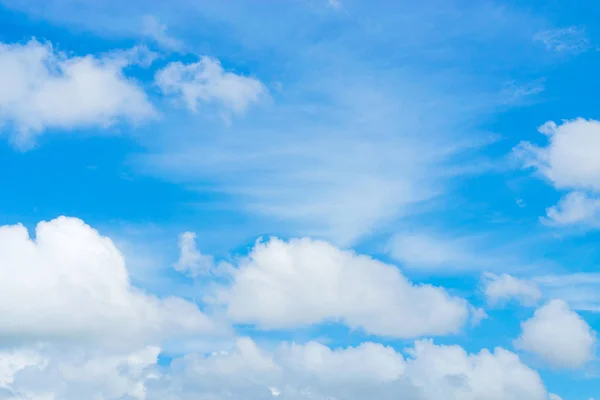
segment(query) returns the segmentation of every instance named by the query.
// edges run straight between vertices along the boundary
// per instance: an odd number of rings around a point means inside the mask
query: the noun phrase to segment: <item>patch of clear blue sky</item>
[[[597,247],[598,234],[564,235],[539,225],[538,217],[561,196],[550,187],[511,166],[506,156],[521,139],[536,142],[544,140],[535,128],[544,122],[579,117],[600,119],[598,107],[600,52],[594,50],[600,37],[600,8],[591,1],[574,3],[539,1],[517,2],[454,2],[454,8],[441,1],[391,6],[389,2],[344,2],[343,10],[333,11],[315,1],[258,3],[236,2],[226,7],[180,0],[168,5],[158,2],[117,1],[81,3],[70,1],[5,0],[6,7],[0,9],[0,41],[21,43],[33,36],[53,43],[59,49],[77,54],[93,54],[140,43],[137,34],[143,13],[152,14],[168,25],[170,33],[188,43],[192,52],[219,57],[226,67],[257,76],[270,87],[274,101],[290,101],[279,108],[262,110],[233,125],[235,130],[244,121],[257,129],[270,128],[266,114],[275,111],[297,119],[288,109],[318,101],[327,108],[331,100],[297,89],[314,79],[340,76],[339,86],[381,72],[391,76],[399,64],[415,72],[416,85],[447,81],[441,91],[432,93],[466,101],[461,107],[483,107],[472,117],[454,122],[469,125],[470,135],[496,134],[498,141],[466,155],[458,165],[483,169],[452,181],[443,196],[412,216],[394,219],[354,244],[354,249],[386,259],[381,246],[395,231],[407,228],[447,232],[451,235],[492,232],[490,247],[526,240],[516,251],[525,264],[549,261],[561,272],[596,271],[600,258]],[[133,131],[127,126],[118,127],[121,134],[109,137],[90,134],[44,134],[35,150],[20,154],[3,141],[0,145],[0,224],[22,222],[31,228],[39,221],[65,214],[78,217],[108,233],[132,242],[132,251],[148,252],[144,260],[155,258],[151,273],[140,271],[133,275],[140,285],[164,295],[190,283],[167,269],[176,257],[176,235],[183,230],[198,231],[201,250],[223,256],[232,251],[243,253],[258,235],[295,236],[296,230],[284,221],[246,212],[241,203],[209,179],[197,178],[191,183],[175,174],[139,169],[139,156],[159,152],[170,141],[193,140],[211,133],[226,135],[228,131],[206,116],[184,116],[181,111],[167,111],[165,120]],[[508,347],[531,310],[516,307],[490,311],[490,318],[466,334],[439,339],[440,343],[457,343],[472,351],[497,345]],[[581,25],[593,48],[579,54],[557,54],[532,41],[535,32]],[[549,389],[568,399],[586,398],[599,388],[593,380],[541,370]],[[336,326],[323,326],[309,330],[265,335],[247,330],[250,335],[268,340],[307,336],[327,337],[334,344],[355,344],[367,337]],[[457,294],[469,293],[474,304],[482,303],[476,292],[478,271],[452,277],[407,271],[413,280],[442,284]],[[160,103],[151,84],[152,71],[131,71]],[[510,91],[539,85],[544,91],[511,100]],[[299,90],[297,95],[280,95],[275,89],[277,82]],[[585,313],[586,320],[597,330],[600,326],[597,315]],[[172,59],[192,60],[190,54],[158,60],[157,67]],[[311,127],[304,121],[293,119],[284,126]],[[489,98],[501,92],[509,98],[505,102]],[[393,78],[389,94],[402,87]],[[333,51],[345,49],[339,60]]]

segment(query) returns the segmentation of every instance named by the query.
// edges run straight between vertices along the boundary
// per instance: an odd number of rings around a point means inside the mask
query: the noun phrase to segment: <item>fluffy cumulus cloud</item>
[[[579,119],[564,121],[559,125],[551,121],[547,122],[539,128],[539,132],[547,136],[548,142],[546,146],[540,146],[527,142],[520,143],[514,150],[516,155],[523,163],[524,167],[534,169],[557,189],[571,191],[555,206],[547,209],[547,216],[549,221],[558,224],[588,223],[596,221],[600,210],[598,196],[600,192],[600,159],[597,155],[600,150],[600,121]]]
[[[436,400],[440,398],[456,400],[546,400],[550,398],[538,374],[523,364],[515,354],[500,348],[493,351],[484,350],[471,355],[459,346],[439,346],[430,341],[418,341],[403,354],[392,348],[369,342],[353,347],[333,349],[314,341],[304,344],[284,343],[272,349],[261,347],[249,338],[240,338],[232,349],[208,354],[190,354],[176,359],[167,367],[157,366],[157,348],[147,348],[118,356],[103,354],[82,355],[68,352],[61,354],[43,349],[36,354],[12,353],[6,357],[14,361],[12,369],[4,375],[0,387],[12,399],[21,398],[78,400],[83,397],[110,400],[122,398],[135,399],[257,399],[331,399],[362,400],[366,398],[424,400]]]
[[[258,242],[248,257],[241,261],[237,268],[232,270],[232,285],[218,289],[211,300],[226,307],[228,316],[234,321],[255,324],[265,329],[290,328],[328,321],[339,321],[353,328],[361,328],[372,334],[407,338],[422,335],[439,335],[458,332],[468,318],[468,304],[462,299],[451,296],[441,288],[429,285],[414,285],[394,266],[384,264],[369,257],[341,250],[328,243],[305,238],[291,240],[287,242],[275,239],[264,242]]]
[[[49,130],[71,130],[76,128],[103,127],[109,126],[119,121],[139,122],[153,116],[155,112],[144,91],[135,82],[124,75],[123,67],[140,59],[130,59],[133,53],[119,52],[101,57],[91,56],[69,56],[54,49],[51,44],[32,40],[24,44],[8,44],[0,43],[0,129],[10,131],[14,141],[18,146],[25,148],[33,144],[37,135]]]
[[[459,400],[494,399],[546,399],[547,394],[538,375],[520,362],[516,355],[502,349],[496,349],[493,353],[485,350],[477,354],[469,354],[458,346],[438,346],[429,341],[417,341],[413,348],[407,350],[407,357],[388,347],[373,343],[364,343],[360,346],[334,350],[317,343],[282,345],[271,353],[259,352],[248,343],[244,343],[248,357],[241,351],[204,358],[187,359],[183,367],[188,371],[201,372],[209,376],[227,369],[235,378],[228,380],[235,385],[239,380],[239,375],[246,375],[248,370],[254,370],[253,385],[233,394],[233,398],[270,398],[274,397],[305,399],[337,399],[359,400],[367,398],[395,399],[402,395],[402,399],[427,400],[443,398]],[[258,360],[260,368],[248,369],[247,358]],[[222,359],[220,368],[216,368],[217,359]],[[188,372],[188,379],[195,375]]]
[[[510,275],[504,274],[499,275],[491,273],[484,273],[482,284],[484,294],[487,300],[491,305],[495,305],[515,299],[524,305],[533,305],[542,298],[542,292],[536,283],[528,280],[516,278]]]
[[[502,348],[470,354],[458,345],[436,345],[430,340],[418,340],[405,351],[368,341],[355,346],[332,348],[315,341],[259,344],[250,338],[238,337],[233,347],[214,342],[209,353],[191,352],[176,356],[170,363],[159,363],[160,341],[193,335],[197,338],[214,332],[214,324],[192,304],[177,298],[161,299],[146,295],[130,284],[123,258],[110,240],[77,219],[64,217],[38,224],[34,239],[22,225],[0,227],[0,337],[0,399],[120,400],[265,399],[275,398],[328,400],[332,399],[361,400],[367,398],[421,400],[449,399],[454,400],[551,400],[538,374],[521,362],[518,356]],[[299,239],[286,242],[275,239],[257,244],[249,255],[235,265],[211,263],[210,269],[225,268],[219,279],[231,280],[224,286],[219,286],[212,299],[225,304],[228,317],[238,322],[255,322],[261,327],[290,327],[334,319],[376,334],[405,337],[454,332],[463,325],[470,307],[465,301],[450,296],[438,287],[412,285],[397,268],[319,241]],[[187,232],[180,237],[182,271],[192,272],[199,261],[193,233]],[[573,327],[573,321],[561,321]]]
[[[240,75],[229,71],[225,71],[219,60],[204,55],[198,62],[187,64],[180,62],[172,62],[156,73],[155,82],[165,95],[181,98],[190,110],[196,111],[200,103],[216,103],[225,110],[237,114],[243,114],[251,104],[256,102],[267,93],[266,87],[258,80],[254,78]]]
[[[501,348],[497,348],[492,352],[484,350],[476,354],[469,354],[459,346],[435,346],[432,342],[426,341],[416,342],[414,351],[411,351],[412,358],[408,360],[406,374],[419,393],[413,399],[435,399],[446,398],[454,400],[465,399],[473,400],[478,399],[546,399],[548,395],[538,374],[523,364],[515,354]]]
[[[156,347],[147,347],[136,351],[114,354],[107,354],[100,352],[91,352],[73,351],[68,348],[42,348],[35,351],[18,349],[11,352],[0,353],[0,364],[5,363],[12,367],[10,372],[0,384],[0,399],[56,399],[71,400],[90,398],[106,400],[115,399],[145,399],[147,392],[146,383],[158,378],[156,364],[160,349]]]
[[[35,342],[40,341],[79,343],[102,342],[106,344],[157,342],[172,336],[185,336],[212,332],[215,326],[194,304],[175,297],[161,299],[144,293],[131,285],[123,257],[111,241],[78,219],[62,217],[51,221],[38,223],[35,232],[35,238],[31,238],[26,228],[21,225],[5,226],[0,227],[0,298],[0,335],[5,343]]]
[[[531,352],[547,363],[558,368],[580,368],[594,357],[596,342],[596,334],[583,318],[569,308],[568,304],[562,300],[552,300],[534,312],[533,317],[522,323],[522,334],[514,343],[519,348]]]
[[[540,133],[546,135],[549,143],[545,146],[538,146],[528,142],[522,142],[515,150],[517,154],[523,161],[525,166],[537,169],[546,178],[558,189],[585,189],[600,191],[600,160],[597,156],[600,146],[600,121],[579,119],[565,121],[559,125],[551,121],[547,122],[539,128]]]

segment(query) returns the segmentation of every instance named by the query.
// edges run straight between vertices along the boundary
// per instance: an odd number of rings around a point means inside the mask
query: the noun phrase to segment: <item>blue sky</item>
[[[586,400],[600,397],[596,343],[600,306],[597,239],[600,222],[600,118],[595,102],[600,85],[594,78],[600,64],[599,6],[592,2],[490,1],[365,2],[348,0],[246,1],[215,2],[178,0],[166,4],[154,1],[0,0],[0,229],[0,301],[0,390],[1,399],[165,399],[220,398],[348,399],[380,398],[494,400]],[[82,379],[68,373],[80,369]]]

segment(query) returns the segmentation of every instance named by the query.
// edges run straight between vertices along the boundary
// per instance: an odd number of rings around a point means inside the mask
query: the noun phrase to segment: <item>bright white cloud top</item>
[[[441,335],[459,332],[469,317],[468,303],[463,299],[449,295],[444,289],[429,285],[414,285],[394,266],[385,264],[366,256],[340,250],[328,243],[309,239],[296,239],[286,242],[272,238],[269,242],[258,243],[246,259],[242,260],[233,273],[231,286],[219,289],[215,295],[215,301],[226,306],[229,317],[234,321],[255,324],[266,329],[301,327],[324,322],[339,321],[354,329],[360,328],[371,334],[402,338],[411,338],[426,335]]]
[[[78,342],[102,342],[107,345],[121,346],[125,343],[153,342],[158,343],[173,336],[183,338],[187,336],[213,332],[216,328],[212,321],[199,310],[196,305],[177,297],[161,299],[144,293],[131,285],[123,257],[111,241],[78,219],[62,217],[49,222],[42,222],[37,225],[34,238],[30,237],[26,228],[20,225],[0,227],[0,272],[3,278],[0,282],[0,335],[9,341],[20,342],[55,341],[71,343]]]
[[[566,302],[559,300],[552,300],[535,311],[533,317],[522,323],[522,334],[515,343],[517,347],[533,353],[552,366],[562,368],[581,368],[594,357],[596,348],[596,334],[583,318],[569,308]]]

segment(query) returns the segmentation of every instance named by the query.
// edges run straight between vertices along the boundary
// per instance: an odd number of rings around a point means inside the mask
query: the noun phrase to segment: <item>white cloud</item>
[[[112,64],[116,67],[124,68],[133,65],[138,65],[145,68],[149,67],[159,56],[158,54],[152,51],[144,45],[137,45],[131,48],[119,50],[114,50],[110,52],[102,54],[100,58],[103,62]]]
[[[148,15],[143,17],[142,30],[143,35],[155,41],[160,46],[166,49],[174,51],[181,51],[183,48],[183,43],[168,34],[166,25],[161,23],[156,17]]]
[[[17,350],[10,353],[0,353],[0,356],[6,363],[19,366],[13,369],[12,374],[6,384],[0,384],[0,397],[5,398],[2,394],[2,388],[12,393],[14,399],[53,399],[76,400],[84,398],[104,399],[108,400],[125,398],[139,400],[145,399],[148,391],[147,383],[155,381],[159,376],[156,366],[157,359],[160,349],[155,347],[148,347],[137,351],[119,354],[111,354],[75,350],[71,347],[63,348],[49,347],[36,350],[35,354],[30,350]],[[27,362],[23,363],[24,358]]]
[[[534,35],[534,40],[543,44],[547,50],[559,53],[580,53],[590,49],[590,43],[583,28],[572,26],[566,28],[552,29],[539,32]]]
[[[578,368],[583,366],[594,357],[596,344],[596,334],[583,318],[569,308],[568,304],[562,300],[553,300],[536,310],[532,318],[522,323],[522,334],[515,342],[516,347],[533,353],[552,366],[560,368]]]
[[[266,87],[257,79],[240,75],[224,70],[219,60],[204,55],[198,62],[187,64],[179,62],[172,62],[156,73],[155,82],[165,95],[180,97],[190,110],[196,111],[199,103],[217,103],[226,110],[238,114],[243,114],[250,105],[259,101],[267,92]]]
[[[547,301],[554,299],[564,300],[572,309],[579,311],[600,312],[600,274],[590,272],[588,273],[552,274],[532,276],[525,278],[518,278],[504,274],[485,273],[482,282],[482,289],[488,300],[489,304],[493,305],[514,299],[518,301],[524,306],[535,306],[540,300]]]
[[[351,347],[333,350],[321,344],[314,342],[310,342],[304,345],[294,344],[281,346],[276,353],[276,359],[293,373],[310,375],[321,378],[335,384],[385,383],[396,380],[402,376],[405,371],[404,357],[392,348],[369,342],[363,343],[356,347]]]
[[[269,344],[262,346],[247,338],[238,339],[233,349],[214,351],[210,354],[190,353],[175,359],[170,366],[158,366],[159,347],[145,345],[149,337],[172,336],[185,331],[203,333],[205,319],[195,306],[180,301],[177,307],[166,307],[166,302],[140,293],[129,284],[123,259],[110,240],[76,219],[61,218],[38,225],[35,240],[30,239],[24,227],[17,226],[0,227],[0,272],[4,278],[0,284],[0,336],[27,339],[44,340],[49,344],[0,349],[0,398],[78,400],[82,398],[153,400],[190,400],[199,398],[268,399],[273,397],[320,400],[333,399],[360,400],[370,397],[382,399],[438,400],[441,396],[454,400],[548,400],[548,395],[538,375],[520,362],[517,356],[503,349],[469,354],[459,346],[438,346],[429,341],[417,341],[406,357],[394,348],[368,342],[352,347],[332,349],[318,342]],[[249,306],[250,316],[274,312],[283,324],[316,323],[325,318],[339,319],[375,332],[398,334],[402,337],[453,330],[464,324],[466,303],[430,286],[413,286],[394,267],[334,247],[326,243],[303,239],[284,242],[274,239],[266,243],[259,243],[237,269],[228,269],[233,286],[224,289],[230,300],[243,301],[239,294],[249,295],[245,304],[236,303],[235,307]],[[89,340],[127,341],[127,346],[88,346]],[[263,303],[271,299],[283,302],[283,313],[278,302]],[[21,319],[14,322],[8,310]],[[52,341],[60,336],[67,342]]]
[[[0,334],[7,342],[38,341],[96,342],[119,345],[159,342],[170,337],[182,337],[213,332],[215,327],[209,318],[200,312],[197,306],[180,298],[172,297],[161,299],[145,294],[131,285],[123,258],[110,239],[102,236],[78,219],[61,217],[49,222],[42,222],[37,225],[35,239],[30,238],[27,229],[20,225],[0,227]]]
[[[538,146],[528,142],[522,142],[514,150],[515,155],[523,162],[524,167],[535,169],[544,177],[552,183],[555,188],[562,190],[572,190],[557,205],[547,209],[547,221],[553,224],[562,225],[580,223],[595,224],[597,220],[600,201],[597,197],[600,193],[600,158],[596,156],[600,150],[600,121],[579,119],[565,121],[559,125],[551,121],[546,122],[538,130],[548,137],[548,144],[544,146]]]
[[[75,400],[85,397],[113,400],[127,396],[136,399],[188,399],[199,398],[264,399],[280,396],[284,398],[325,400],[335,398],[361,400],[368,396],[383,399],[403,398],[413,400],[435,400],[442,398],[456,400],[546,400],[548,395],[538,375],[520,362],[517,356],[501,348],[491,352],[484,350],[476,354],[468,354],[458,346],[438,346],[429,341],[416,342],[407,359],[394,349],[373,343],[364,343],[356,347],[332,349],[315,342],[304,344],[284,344],[271,351],[260,348],[250,339],[240,339],[234,349],[208,355],[192,354],[175,360],[169,369],[161,371],[156,365],[156,350],[151,348],[120,356],[69,354],[64,355],[52,354],[32,367],[16,371],[8,386],[14,395],[29,398],[55,398]]]
[[[600,198],[596,196],[592,197],[584,192],[576,191],[569,193],[562,198],[557,205],[550,207],[546,209],[546,218],[541,220],[550,225],[561,225],[584,224],[593,226],[598,225],[598,218],[600,215]]]
[[[535,168],[558,189],[578,189],[600,191],[600,158],[596,156],[600,150],[600,121],[579,119],[565,121],[559,125],[551,121],[547,122],[539,128],[539,132],[547,136],[549,143],[544,147],[537,146],[527,142],[523,142],[515,148],[516,155],[521,159],[526,167]]]
[[[419,233],[408,233],[406,234],[398,234],[393,237],[388,244],[388,250],[390,255],[395,259],[401,262],[408,267],[421,268],[436,268],[451,267],[460,269],[469,266],[477,262],[476,258],[468,249],[468,241],[463,238],[453,239]]]
[[[20,371],[31,366],[39,366],[44,364],[45,360],[33,349],[13,349],[9,350],[0,351],[0,388],[5,388],[13,383],[15,374]]]
[[[465,350],[459,346],[437,346],[429,341],[420,341],[415,344],[415,349],[411,353],[412,359],[407,362],[406,375],[413,384],[418,388],[420,395],[413,398],[431,400],[444,398],[453,400],[522,399],[535,399],[546,400],[548,395],[538,374],[523,364],[516,355],[502,348],[497,348],[492,352],[485,349],[476,354],[467,354]]]
[[[189,274],[193,277],[203,275],[207,275],[215,266],[213,257],[209,255],[204,255],[197,249],[195,240],[196,236],[194,232],[183,232],[179,238],[179,248],[180,252],[179,259],[174,265],[175,270]]]
[[[450,296],[441,288],[428,285],[414,285],[405,278],[397,268],[349,251],[343,251],[325,242],[308,239],[296,239],[286,242],[276,239],[264,243],[258,242],[248,257],[240,262],[238,268],[233,270],[232,285],[218,289],[211,300],[226,306],[228,316],[235,321],[255,324],[264,329],[289,328],[314,324],[327,321],[339,321],[353,328],[361,328],[372,334],[406,338],[424,335],[442,335],[459,331],[468,318],[468,304],[462,299]]]
[[[332,349],[317,342],[309,342],[305,344],[284,343],[271,350],[259,346],[249,338],[240,338],[233,349],[207,354],[190,354],[174,360],[168,368],[161,368],[156,365],[157,349],[152,347],[118,355],[42,349],[35,354],[30,352],[3,354],[4,359],[15,360],[16,367],[2,386],[16,398],[79,400],[83,398],[95,398],[109,400],[128,398],[139,400],[169,399],[188,400],[200,398],[213,399],[267,399],[279,396],[283,398],[323,400],[329,399],[362,400],[366,398],[419,400],[436,400],[440,398],[452,400],[545,400],[549,398],[538,374],[523,364],[515,354],[500,348],[469,354],[459,346],[439,346],[430,341],[418,341],[407,351],[408,357],[390,347],[368,342],[354,347]]]
[[[471,326],[475,326],[479,325],[482,321],[488,318],[489,316],[483,308],[479,308],[473,307],[471,310]]]
[[[25,44],[0,44],[0,124],[8,124],[14,132],[13,139],[18,146],[25,148],[35,143],[35,136],[52,129],[71,130],[76,128],[99,127],[106,127],[123,120],[136,123],[153,116],[155,111],[144,92],[138,85],[123,74],[123,68],[128,62],[121,52],[119,57],[110,54],[101,59],[90,55],[79,57],[70,57],[54,50],[50,44],[41,44],[34,39]]]
[[[535,282],[523,279],[516,278],[507,274],[503,274],[499,275],[491,273],[485,273],[483,277],[483,290],[488,302],[493,305],[513,299],[515,299],[524,305],[532,305],[539,301],[542,297],[542,292]]]

